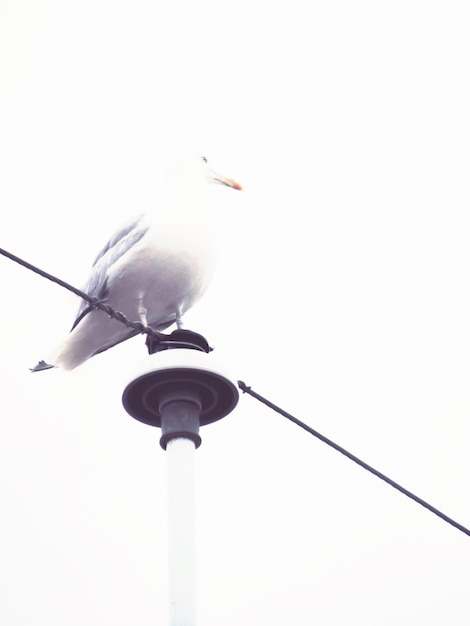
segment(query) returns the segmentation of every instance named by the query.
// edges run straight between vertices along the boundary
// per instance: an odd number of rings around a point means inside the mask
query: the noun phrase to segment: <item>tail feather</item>
[[[50,369],[55,367],[57,366],[48,363],[43,360],[40,360],[35,367],[31,368],[30,369],[31,372],[36,372]]]

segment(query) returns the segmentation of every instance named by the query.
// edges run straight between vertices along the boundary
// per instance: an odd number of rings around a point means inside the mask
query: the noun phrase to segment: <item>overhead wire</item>
[[[368,464],[341,446],[337,444],[291,414],[284,410],[256,392],[242,381],[238,381],[238,386],[243,392],[248,394],[274,411],[278,413],[306,431],[327,445],[331,447],[383,481],[445,521],[470,537],[470,530],[418,496]]]
[[[351,460],[358,465],[431,512],[466,535],[470,537],[470,530],[435,507],[362,460],[341,446],[337,444],[291,414],[284,410],[256,392],[249,386],[239,379],[238,385],[242,392],[248,394],[274,411],[278,413]],[[91,307],[102,310],[111,317],[140,332],[159,339],[163,335],[153,329],[140,323],[130,321],[120,312],[116,311],[105,302],[89,295],[85,292],[13,254],[0,247],[0,254],[46,279],[51,281],[72,292],[89,303]]]
[[[106,313],[111,317],[119,321],[129,328],[132,328],[140,333],[146,334],[158,339],[163,335],[150,327],[137,322],[131,321],[122,313],[113,309],[111,306],[104,301],[92,296],[57,277],[45,271],[17,256],[1,248],[0,249],[0,254],[6,257],[22,266],[70,291],[89,303],[92,308],[100,309]]]

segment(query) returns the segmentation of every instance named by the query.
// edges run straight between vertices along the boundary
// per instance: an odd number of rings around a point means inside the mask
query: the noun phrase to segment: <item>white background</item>
[[[244,184],[243,194],[219,187],[221,249],[217,275],[206,297],[185,317],[187,326],[206,335],[233,375],[466,525],[470,527],[470,322],[469,177],[470,115],[468,9],[466,1],[329,2],[161,2],[145,0],[0,0],[0,166],[1,246],[81,287],[94,256],[123,219],[154,206],[165,156],[182,148],[197,150],[218,170]],[[158,445],[158,432],[131,420],[122,407],[120,396],[134,364],[146,357],[140,336],[94,359],[68,375],[56,370],[33,375],[27,371],[67,334],[77,309],[76,297],[1,257],[0,621],[8,626],[167,624],[165,455]],[[470,539],[246,395],[230,417],[203,430],[197,462],[199,624],[209,626],[312,624],[365,626],[468,625]]]

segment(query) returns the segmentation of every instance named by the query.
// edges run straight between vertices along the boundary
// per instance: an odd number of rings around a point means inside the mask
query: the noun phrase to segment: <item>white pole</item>
[[[206,365],[207,354],[197,351],[194,347],[200,345],[201,335],[187,331],[192,336],[187,344],[179,338],[174,340],[177,348],[182,343],[189,349],[165,349],[158,353],[158,366],[146,363],[145,367],[126,387],[123,393],[123,405],[130,415],[142,422],[161,428],[160,444],[167,454],[168,518],[168,546],[170,626],[196,626],[195,526],[194,461],[196,448],[202,443],[199,434],[200,426],[219,420],[229,414],[238,403],[238,392],[236,386],[224,376]]]
[[[195,574],[195,514],[194,469],[195,443],[190,439],[179,437],[169,440],[166,449],[167,458],[168,512],[168,548],[169,570],[169,596],[170,626],[194,626],[196,597],[195,588],[196,579]]]

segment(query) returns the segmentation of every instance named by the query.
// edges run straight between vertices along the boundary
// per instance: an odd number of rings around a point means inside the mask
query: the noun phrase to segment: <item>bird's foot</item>
[[[147,317],[147,310],[143,305],[142,301],[139,302],[138,310],[138,314],[141,322],[144,327],[148,326]]]
[[[182,314],[181,310],[177,310],[175,316],[175,320],[177,328],[177,330],[179,330],[183,329],[183,321]]]

